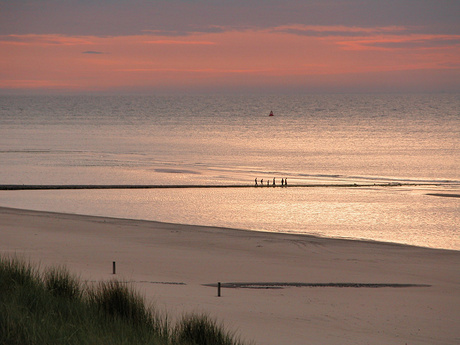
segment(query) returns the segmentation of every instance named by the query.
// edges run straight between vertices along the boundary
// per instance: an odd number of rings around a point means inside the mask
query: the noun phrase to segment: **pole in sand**
[[[113,261],[113,274],[116,274],[116,263],[117,262]]]

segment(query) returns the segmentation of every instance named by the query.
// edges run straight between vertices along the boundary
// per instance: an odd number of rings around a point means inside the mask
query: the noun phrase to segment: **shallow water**
[[[304,188],[131,190],[64,191],[0,191],[0,205],[55,211],[271,231],[308,233],[322,236],[379,240],[441,248],[460,249],[458,229],[459,199],[428,196],[429,192],[459,194],[460,176],[460,103],[458,95],[364,95],[276,96],[214,96],[186,97],[113,96],[0,97],[0,184],[197,184],[202,185],[253,184],[255,178],[269,180],[287,177],[290,184],[323,183],[327,184],[396,182],[437,183],[437,187]],[[267,117],[270,110],[274,111],[275,117]]]
[[[345,188],[338,187],[285,188],[265,188],[187,189],[108,190],[38,191],[4,191],[0,193],[0,204],[13,207],[134,219],[143,219],[186,224],[207,225],[275,232],[311,234],[324,237],[362,239],[401,243],[437,248],[460,250],[460,237],[457,225],[460,220],[459,211],[460,199],[426,195],[434,191],[452,193],[452,188],[437,188],[433,190],[424,188],[412,189],[405,187]]]

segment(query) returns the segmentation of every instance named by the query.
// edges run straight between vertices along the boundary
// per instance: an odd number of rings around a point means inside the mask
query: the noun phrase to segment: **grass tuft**
[[[57,268],[49,268],[44,274],[44,281],[46,289],[56,296],[67,298],[80,298],[82,293],[79,280],[72,276],[70,274],[67,269],[63,267]]]
[[[0,277],[2,278],[0,281],[0,289],[3,291],[8,291],[15,288],[16,286],[20,286],[35,285],[39,277],[38,271],[29,263],[31,262],[26,262],[15,257],[8,259],[4,259],[0,257]]]
[[[144,301],[140,295],[128,288],[127,284],[116,280],[114,280],[107,282],[101,282],[95,290],[91,291],[90,296],[93,303],[104,313],[113,317],[119,317],[132,323],[137,325],[148,324],[152,321],[151,315],[145,306]]]
[[[216,322],[205,315],[197,316],[199,315],[189,315],[182,318],[182,319],[176,326],[174,334],[177,343],[191,345],[228,345],[243,344],[236,340],[235,341],[235,336],[231,333],[224,330],[223,326],[217,325]]]

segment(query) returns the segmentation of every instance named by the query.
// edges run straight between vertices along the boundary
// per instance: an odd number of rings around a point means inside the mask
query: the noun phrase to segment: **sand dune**
[[[187,312],[206,313],[220,321],[246,339],[265,345],[344,344],[460,344],[460,252],[413,247],[394,244],[327,239],[306,236],[255,232],[240,230],[52,213],[0,208],[0,255],[19,255],[44,265],[64,265],[83,279],[91,282],[116,278],[130,282],[160,309],[168,312],[173,318]],[[217,282],[222,282],[221,297],[217,297]],[[114,260],[116,264],[116,275],[112,274]]]

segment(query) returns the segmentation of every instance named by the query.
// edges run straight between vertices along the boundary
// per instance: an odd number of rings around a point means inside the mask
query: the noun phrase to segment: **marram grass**
[[[146,305],[143,298],[125,283],[117,281],[102,282],[95,286],[90,287],[83,284],[63,267],[46,269],[43,273],[29,263],[19,259],[0,256],[0,345],[40,345],[44,344],[93,345],[99,344],[122,345],[150,344],[155,345],[243,345],[244,343],[207,316],[188,315],[175,325],[170,324],[166,315],[160,315],[150,306]]]
[[[221,344],[223,345],[244,344],[236,339],[232,333],[225,331],[223,327],[205,315],[197,316],[199,315],[187,315],[177,324],[174,330],[174,337],[177,344],[204,345],[208,345]]]

